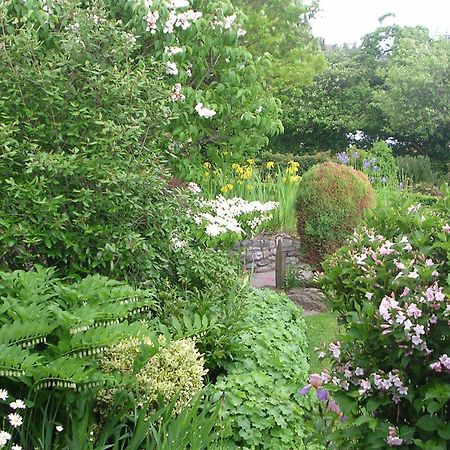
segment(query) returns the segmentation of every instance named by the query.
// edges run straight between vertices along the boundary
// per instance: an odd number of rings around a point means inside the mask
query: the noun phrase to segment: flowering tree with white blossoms
[[[249,154],[260,148],[268,142],[268,137],[282,131],[282,126],[278,116],[280,110],[278,101],[267,92],[264,80],[264,73],[269,64],[269,59],[253,57],[240,41],[245,34],[245,17],[229,0],[213,1],[201,0],[92,0],[83,6],[71,0],[7,0],[0,6],[3,14],[16,17],[20,21],[25,21],[36,30],[44,45],[51,48],[57,45],[52,32],[62,27],[73,34],[73,45],[84,46],[76,11],[84,7],[89,9],[93,23],[98,27],[107,21],[111,21],[121,27],[129,42],[130,57],[142,62],[149,66],[156,62],[161,67],[160,76],[167,86],[167,97],[170,101],[170,108],[165,113],[171,120],[161,138],[166,151],[177,161],[182,162],[180,158],[200,152],[209,156],[220,154],[224,151]]]
[[[104,1],[118,18],[124,20],[126,30],[134,36],[133,44],[137,54],[150,55],[164,64],[166,81],[171,90],[171,110],[173,117],[167,135],[167,149],[175,159],[199,152],[210,157],[226,152],[250,154],[267,143],[269,137],[283,130],[279,116],[279,102],[267,92],[263,76],[270,63],[266,58],[254,58],[240,42],[245,33],[245,16],[227,0],[217,1],[195,0],[126,0]]]
[[[450,227],[448,223],[449,200],[448,196],[433,208],[417,205],[401,204],[375,212],[368,222],[376,229],[363,229],[355,235],[352,241],[324,264],[325,271],[321,281],[334,309],[340,312],[346,327],[346,333],[341,341],[333,343],[319,357],[329,356],[332,362],[332,370],[321,374],[320,388],[333,393],[333,397],[349,420],[349,427],[340,429],[329,438],[343,447],[362,449],[392,447],[429,449],[447,448],[450,440],[449,426],[450,376],[450,265]]]

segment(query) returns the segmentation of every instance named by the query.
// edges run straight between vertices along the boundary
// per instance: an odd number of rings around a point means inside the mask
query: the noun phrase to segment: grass
[[[310,362],[310,371],[313,373],[319,373],[324,369],[330,367],[328,359],[319,360],[317,355],[320,350],[314,350],[317,348],[323,349],[325,343],[327,347],[329,343],[338,339],[339,333],[339,327],[337,323],[337,316],[334,312],[328,312],[319,313],[315,315],[305,317],[305,321],[307,325],[307,334],[309,342]]]

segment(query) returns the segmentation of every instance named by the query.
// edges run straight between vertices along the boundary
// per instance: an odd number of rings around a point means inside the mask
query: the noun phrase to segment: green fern
[[[56,278],[53,270],[39,267],[30,272],[18,271],[10,273],[0,272],[0,376],[9,378],[12,383],[19,377],[26,384],[36,389],[56,389],[83,390],[112,382],[112,375],[102,373],[97,366],[95,357],[125,337],[154,334],[149,328],[149,321],[156,307],[155,293],[148,291],[135,289],[123,283],[97,275],[88,277],[75,284],[67,285],[61,280]]]

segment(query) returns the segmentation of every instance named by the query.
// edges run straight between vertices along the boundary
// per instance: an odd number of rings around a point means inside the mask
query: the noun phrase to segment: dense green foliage
[[[371,211],[368,215],[367,228],[362,229],[349,244],[325,262],[322,284],[329,297],[331,306],[341,314],[346,332],[340,343],[329,345],[333,382],[330,386],[334,396],[349,419],[348,427],[340,428],[328,437],[340,448],[370,449],[398,445],[402,448],[439,449],[447,448],[450,438],[448,421],[450,393],[449,387],[450,359],[448,316],[450,295],[449,281],[450,229],[448,222],[450,207],[447,186],[446,196],[430,208],[415,204],[406,195],[401,195],[387,207]]]
[[[283,122],[286,133],[273,141],[275,148],[293,153],[301,153],[322,150],[339,150],[354,142],[365,145],[376,140],[390,138],[401,152],[418,151],[444,161],[448,160],[449,129],[448,87],[450,72],[450,42],[444,37],[433,39],[424,27],[381,26],[374,31],[364,36],[360,46],[325,49],[328,68],[316,76],[313,84],[291,92],[284,106]]]
[[[279,166],[285,166],[291,161],[298,163],[298,174],[301,175],[303,174],[315,165],[334,160],[330,152],[321,152],[313,154],[296,155],[288,153],[276,153],[266,152],[262,153],[258,162],[262,164],[267,164],[267,162],[272,161]]]
[[[136,290],[122,283],[113,281],[99,275],[86,277],[78,283],[67,285],[56,278],[53,270],[40,268],[35,272],[0,272],[0,296],[2,301],[1,354],[0,372],[12,382],[15,377],[20,377],[23,384],[36,389],[55,387],[76,390],[108,381],[112,378],[97,370],[92,357],[123,338],[141,333],[151,334],[145,323],[139,323],[156,308],[155,293],[148,291]]]
[[[304,322],[301,316],[301,310],[287,298],[269,291],[255,291],[248,299],[249,315],[244,319],[249,328],[238,335],[240,346],[232,361],[226,364],[227,374],[220,377],[213,388],[224,401],[220,414],[224,426],[223,435],[225,442],[225,448],[238,448],[283,449],[302,448],[305,430],[302,418],[309,404],[295,394],[300,379],[304,381],[309,367],[305,351],[307,347]]]
[[[318,41],[312,36],[309,21],[317,12],[317,2],[305,2],[301,0],[231,0],[247,15],[246,28],[247,33],[243,39],[244,45],[255,55],[261,56],[269,53],[272,63],[267,75],[270,84],[277,94],[281,96],[284,104],[284,96],[296,87],[311,83],[314,76],[324,65],[324,59],[322,54],[319,50]]]
[[[430,158],[427,156],[420,155],[418,156],[401,156],[397,157],[397,161],[399,168],[399,172],[402,178],[403,178],[415,185],[422,183],[427,183],[432,184],[436,182],[437,176],[433,171]]]
[[[121,279],[129,279],[139,282],[158,277],[166,265],[164,248],[176,217],[176,202],[165,187],[167,174],[155,149],[167,120],[164,116],[165,88],[158,78],[157,66],[149,59],[132,59],[127,38],[115,23],[105,21],[97,26],[86,12],[78,11],[79,28],[75,32],[63,27],[53,31],[52,36],[58,40],[58,49],[47,50],[27,28],[21,28],[13,35],[3,35],[0,51],[0,90],[4,93],[0,106],[2,151],[0,157],[0,216],[0,265],[11,269],[28,268],[37,263],[56,267],[65,276],[86,275],[94,271]],[[69,18],[62,15],[62,25]],[[82,40],[83,45],[77,45],[77,39]]]
[[[317,165],[304,174],[299,185],[297,208],[298,220],[297,225],[300,238],[305,249],[312,260],[316,261],[333,252],[343,244],[345,239],[350,235],[363,220],[365,210],[373,206],[375,200],[373,190],[367,178],[364,174],[344,165],[335,164],[330,162]]]

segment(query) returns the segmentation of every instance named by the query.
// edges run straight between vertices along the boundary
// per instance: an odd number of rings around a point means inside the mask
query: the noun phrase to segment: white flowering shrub
[[[203,357],[196,348],[194,340],[190,339],[181,339],[167,343],[164,337],[160,337],[158,351],[146,361],[140,369],[135,373],[135,361],[141,354],[145,346],[154,348],[154,342],[147,336],[125,339],[102,354],[98,361],[103,372],[127,376],[131,392],[135,392],[135,386],[137,386],[139,395],[139,401],[146,404],[150,413],[157,408],[159,395],[167,404],[176,397],[175,412],[179,412],[203,387],[203,380],[206,373]],[[113,403],[115,392],[123,389],[123,385],[119,387],[115,387],[99,390],[98,399],[100,403],[100,412],[102,416],[106,417]]]
[[[205,234],[207,238],[212,244],[223,243],[232,243],[241,238],[253,235],[261,224],[272,219],[272,211],[278,207],[278,202],[272,202],[248,201],[238,197],[227,198],[220,195],[212,200],[199,200],[199,207],[204,212],[199,212],[194,219],[201,232]]]
[[[448,223],[449,199],[448,194],[433,208],[400,202],[382,210],[374,211],[367,222],[371,229],[364,228],[356,234],[349,244],[324,263],[323,288],[327,293],[332,307],[340,312],[346,326],[346,333],[341,342],[332,343],[323,355],[328,354],[332,362],[331,376],[327,373],[319,374],[318,397],[325,401],[330,401],[322,391],[331,391],[340,408],[333,404],[333,408],[349,417],[349,426],[339,429],[331,439],[340,444],[339,448],[363,449],[393,447],[431,449],[448,448],[450,439],[449,428],[450,372],[450,265],[450,227]]]
[[[45,45],[53,48],[58,46],[57,30],[64,29],[71,38],[71,46],[83,50],[85,43],[78,17],[83,8],[89,8],[92,25],[98,28],[109,22],[122,28],[124,38],[128,43],[128,52],[131,58],[145,62],[146,66],[154,66],[155,61],[161,68],[160,78],[166,85],[170,108],[166,112],[172,122],[161,136],[167,151],[174,157],[174,161],[182,163],[181,156],[201,151],[210,155],[228,151],[240,154],[244,148],[247,154],[267,144],[268,137],[282,131],[282,125],[279,119],[279,103],[266,89],[263,75],[270,63],[266,58],[254,58],[240,41],[245,33],[245,16],[228,0],[193,0],[177,1],[155,0],[92,0],[87,6],[71,0],[62,1],[44,0],[7,0],[1,3],[2,12],[11,20],[26,20],[27,26],[33,27]]]

